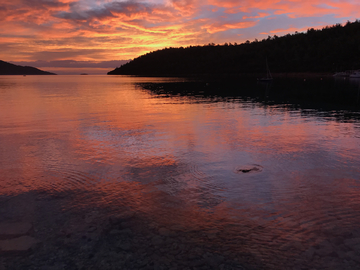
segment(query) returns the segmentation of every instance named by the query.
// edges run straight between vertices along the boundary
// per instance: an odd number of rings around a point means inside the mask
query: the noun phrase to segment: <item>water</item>
[[[255,257],[267,268],[283,265],[287,267],[310,266],[329,268],[356,268],[360,262],[358,248],[360,241],[352,242],[348,239],[360,239],[360,115],[358,111],[359,81],[280,79],[271,85],[257,83],[253,80],[234,81],[174,78],[146,78],[119,76],[0,76],[0,202],[32,191],[48,199],[67,198],[61,205],[61,211],[91,211],[99,208],[102,218],[113,215],[122,206],[166,227],[180,224],[184,228],[216,233],[221,245],[240,253],[248,253]]]

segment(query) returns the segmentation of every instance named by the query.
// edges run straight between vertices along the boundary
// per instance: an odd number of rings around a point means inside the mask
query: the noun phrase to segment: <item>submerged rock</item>
[[[175,236],[175,233],[165,228],[160,228],[159,230],[159,234],[162,236],[168,237],[171,236]]]
[[[0,239],[5,239],[17,237],[28,233],[32,228],[32,224],[28,222],[7,222],[5,223],[0,223]]]
[[[28,236],[22,236],[20,237],[11,239],[3,240],[0,241],[0,253],[20,253],[27,252],[34,248],[38,243],[39,245],[39,241],[32,237]]]
[[[250,173],[261,172],[263,168],[261,165],[255,164],[249,164],[251,165],[246,165],[236,168],[236,172],[239,173]]]

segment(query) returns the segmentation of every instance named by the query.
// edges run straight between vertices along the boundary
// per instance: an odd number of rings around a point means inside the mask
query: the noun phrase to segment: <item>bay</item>
[[[280,269],[302,267],[311,267],[329,269],[356,269],[359,265],[360,223],[360,147],[359,80],[335,80],[331,78],[278,78],[271,84],[257,83],[255,79],[233,78],[153,78],[120,76],[0,76],[0,201],[2,222],[21,220],[39,228],[54,226],[57,237],[74,225],[80,234],[89,229],[80,227],[81,220],[98,228],[103,220],[104,229],[113,218],[126,212],[146,222],[144,226],[163,237],[171,236],[177,242],[188,234],[194,240],[196,248],[211,252],[256,269]],[[34,236],[44,242],[52,240],[48,232],[43,234],[35,231]]]

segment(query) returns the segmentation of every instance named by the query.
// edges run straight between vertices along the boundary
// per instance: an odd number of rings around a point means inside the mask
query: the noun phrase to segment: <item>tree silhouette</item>
[[[175,48],[167,48],[142,55],[114,70],[107,74],[171,76],[206,74],[237,74],[260,73],[264,72],[265,57],[267,58],[272,72],[334,72],[339,70],[360,69],[360,21],[356,20],[355,22],[348,22],[343,26],[339,24],[324,27],[322,30],[308,29],[306,33],[297,32],[280,37],[275,36],[259,41],[257,39],[240,44],[225,43],[224,45],[216,45],[212,43],[202,46],[194,46]]]

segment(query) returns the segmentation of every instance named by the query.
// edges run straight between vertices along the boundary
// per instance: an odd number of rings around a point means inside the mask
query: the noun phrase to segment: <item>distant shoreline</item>
[[[44,76],[54,75],[58,76],[58,74],[0,74],[0,76],[37,76],[41,75],[39,76],[43,76],[46,75]]]
[[[208,73],[202,74],[138,74],[134,75],[126,74],[107,74],[114,76],[122,76],[145,77],[169,77],[169,78],[173,77],[196,78],[204,78],[209,77],[221,79],[219,78],[259,78],[265,75],[262,73],[243,73],[239,74],[231,73],[220,73],[216,74]],[[283,72],[279,73],[272,73],[273,78],[326,78],[333,77],[334,73],[324,72]]]
[[[23,66],[17,65],[0,60],[0,75],[18,75],[22,76],[33,75],[56,75],[55,73],[44,71],[34,67],[28,66]]]
[[[333,77],[333,74],[335,73],[323,72],[315,72],[317,73],[311,72],[292,72],[288,73],[272,73],[273,77],[280,77],[278,78],[285,77],[293,77],[297,78],[299,77],[310,78],[327,77]]]
[[[261,78],[264,74],[257,73],[235,74],[229,74],[225,73],[221,74],[208,74],[204,73],[205,74],[155,74],[145,74],[137,75],[121,74],[111,75],[114,76],[120,76],[143,77],[166,77],[173,78],[177,77],[192,78],[202,78],[211,77],[220,79],[221,78]],[[287,73],[272,73],[273,78],[328,78],[333,77],[334,73],[318,72],[320,73],[306,72],[291,72]],[[0,76],[25,76],[50,75],[54,75],[58,76],[59,74],[0,74]],[[90,75],[88,74],[60,74],[66,76],[71,75],[75,75],[75,76],[79,75],[83,76],[84,75]],[[105,74],[96,74],[99,75],[107,75]]]

